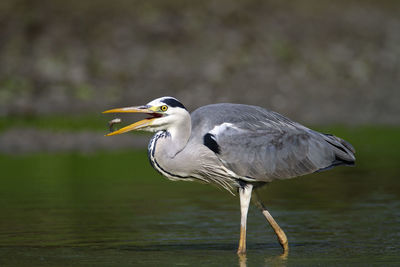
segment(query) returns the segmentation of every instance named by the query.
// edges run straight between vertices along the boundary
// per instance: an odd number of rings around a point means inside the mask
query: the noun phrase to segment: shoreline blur
[[[291,1],[253,0],[231,1],[134,1],[128,0],[104,1],[54,1],[4,0],[0,5],[0,62],[0,117],[19,116],[36,116],[97,113],[110,107],[143,104],[157,97],[168,95],[175,96],[191,110],[206,104],[221,102],[231,102],[257,105],[276,111],[305,124],[347,124],[351,125],[378,124],[398,125],[400,121],[400,91],[397,87],[400,83],[400,5],[398,1]]]

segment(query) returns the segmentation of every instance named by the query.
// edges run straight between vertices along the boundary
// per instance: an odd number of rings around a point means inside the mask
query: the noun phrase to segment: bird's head
[[[106,135],[107,136],[115,135],[120,134],[134,130],[140,130],[145,131],[154,132],[162,130],[167,130],[170,128],[175,126],[189,117],[190,118],[189,112],[186,109],[183,104],[179,102],[176,98],[170,97],[162,97],[154,100],[145,105],[141,106],[137,106],[120,108],[113,109],[102,112],[105,113],[144,113],[150,115],[150,117],[129,125],[118,130],[112,132]]]

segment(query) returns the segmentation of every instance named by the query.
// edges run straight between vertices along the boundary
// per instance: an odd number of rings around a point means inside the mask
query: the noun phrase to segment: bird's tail
[[[340,165],[355,166],[355,150],[353,146],[348,142],[338,137],[331,134],[324,134],[324,138],[326,142],[330,144],[333,148],[335,153],[335,159],[333,162],[331,167],[332,167]]]

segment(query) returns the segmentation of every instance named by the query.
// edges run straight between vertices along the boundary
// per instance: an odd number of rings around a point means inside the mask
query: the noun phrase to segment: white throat
[[[188,116],[183,117],[181,120],[177,121],[169,127],[167,129],[168,136],[163,140],[161,142],[159,147],[163,152],[164,155],[170,158],[174,158],[186,145],[189,140],[191,133],[191,119],[189,113]]]

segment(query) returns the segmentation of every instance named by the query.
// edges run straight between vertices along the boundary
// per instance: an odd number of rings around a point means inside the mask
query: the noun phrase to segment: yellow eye
[[[168,110],[168,106],[164,105],[160,107],[161,111],[165,112],[166,111]]]

